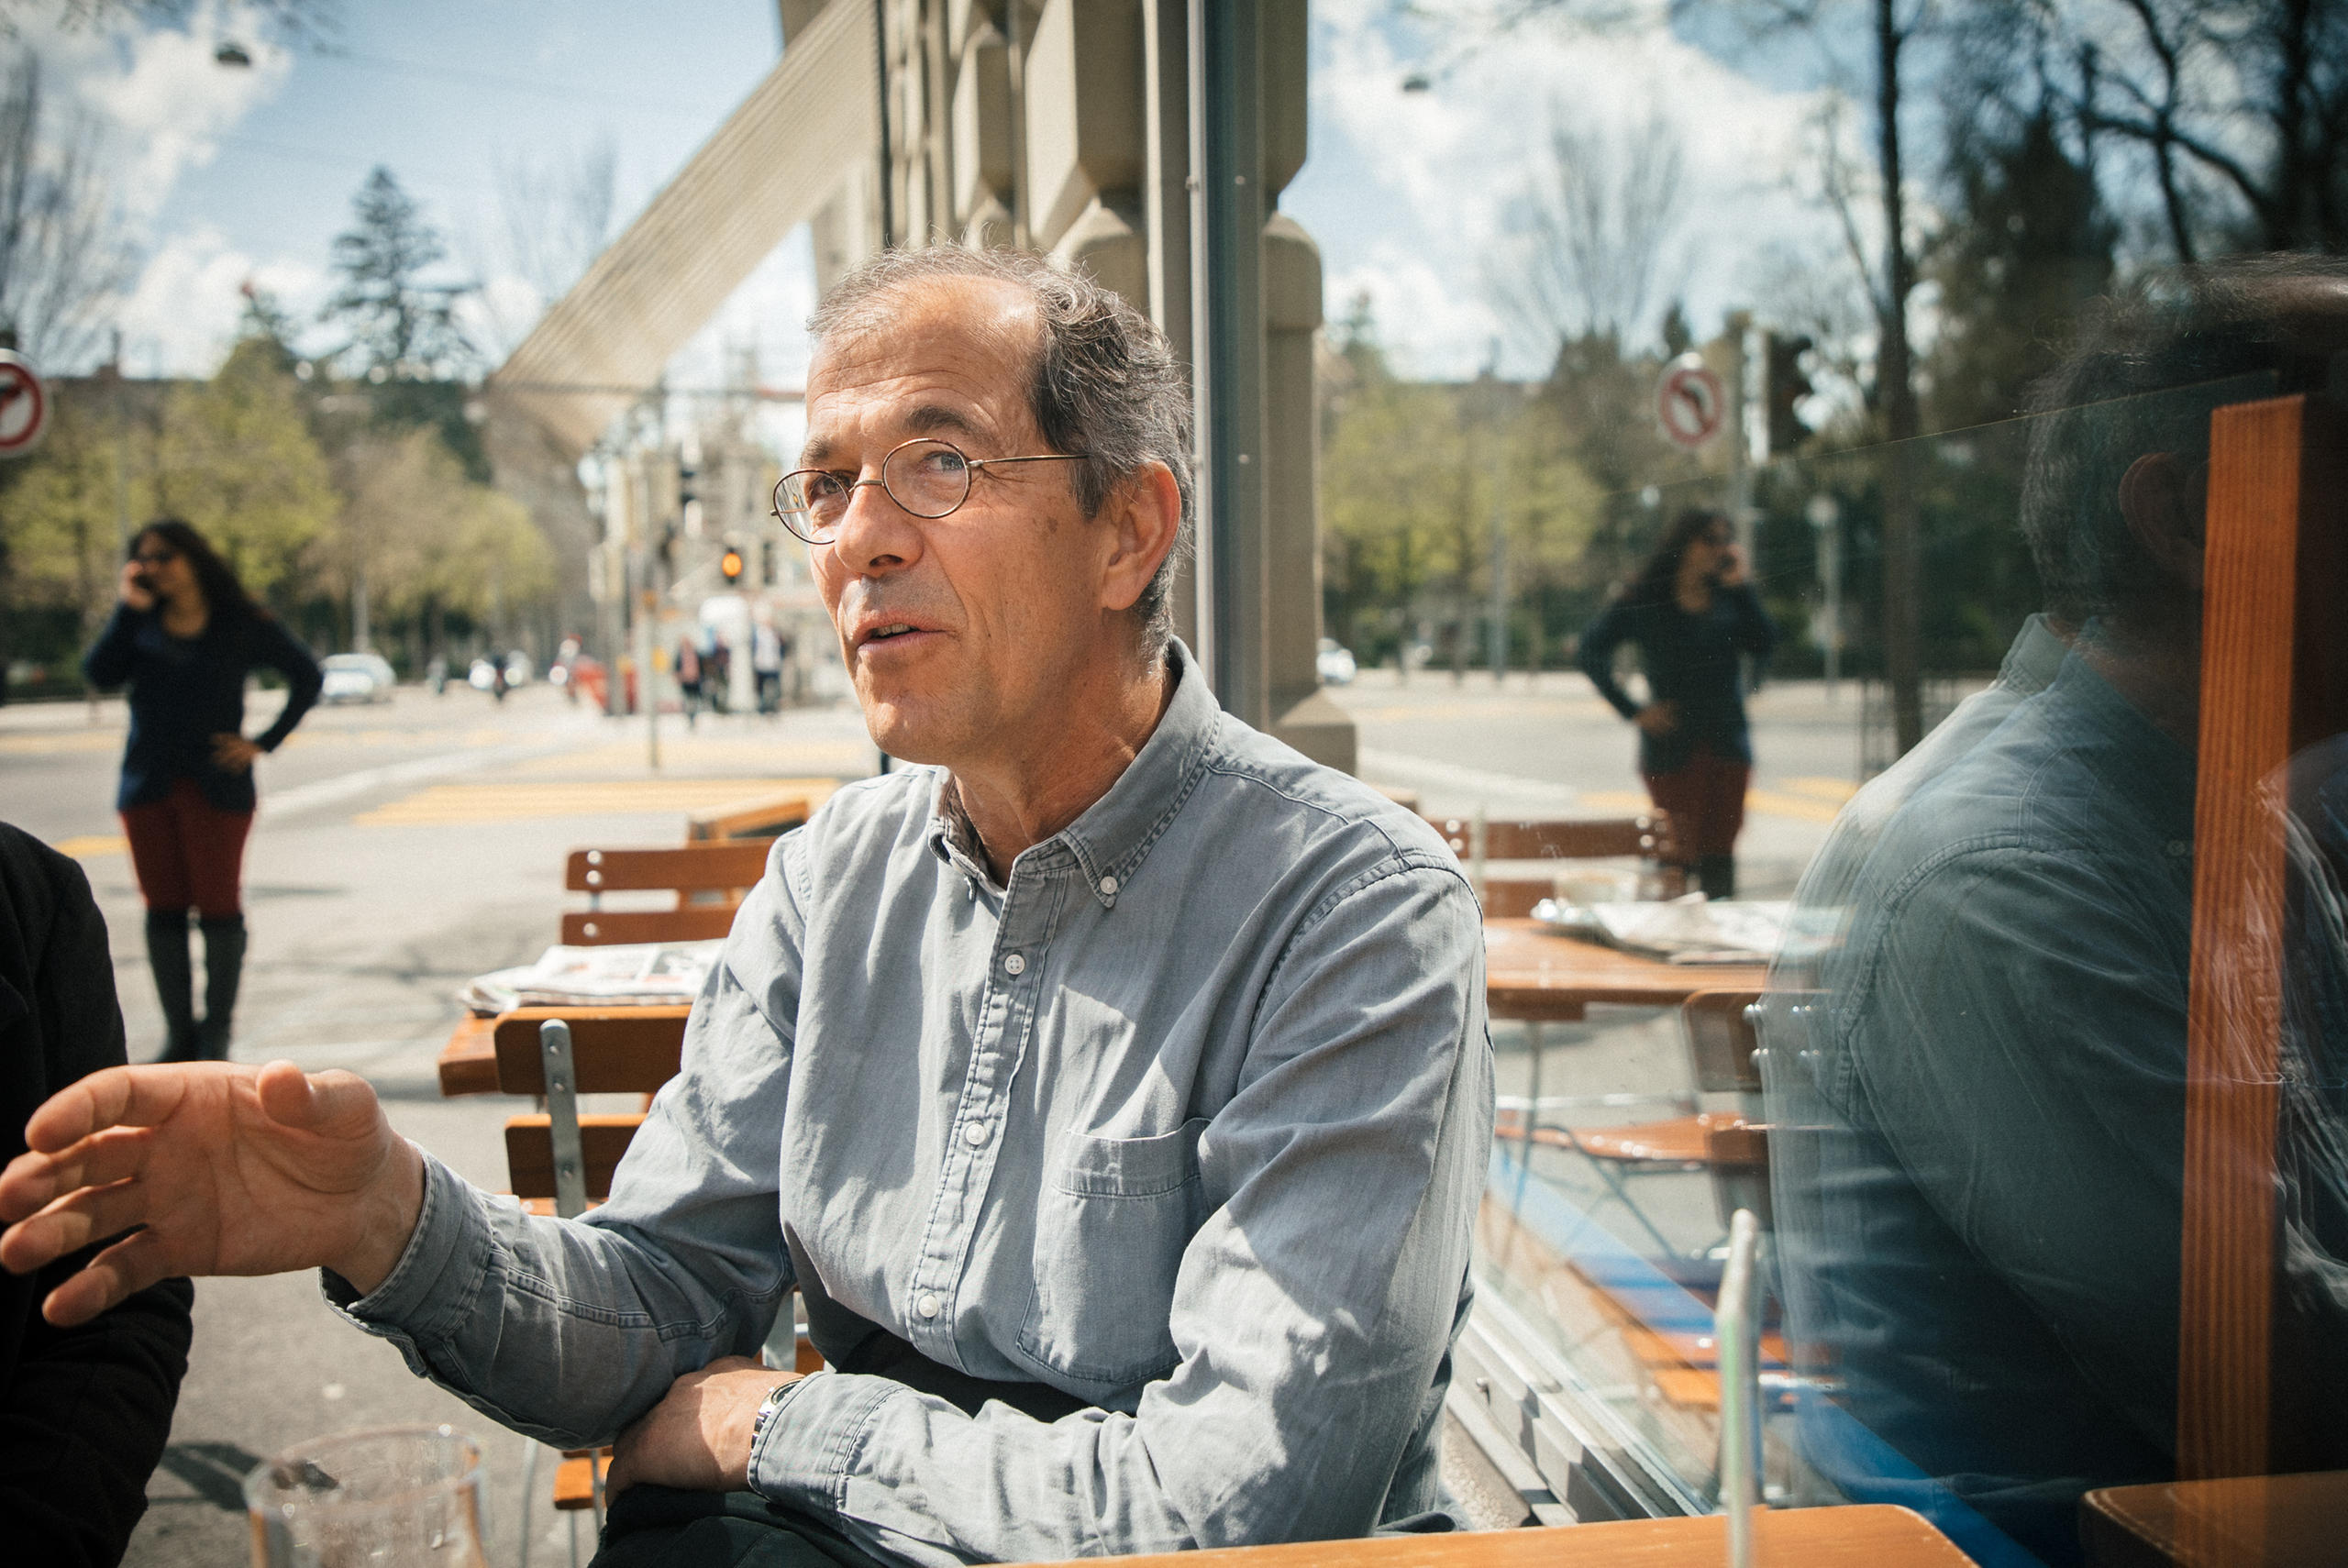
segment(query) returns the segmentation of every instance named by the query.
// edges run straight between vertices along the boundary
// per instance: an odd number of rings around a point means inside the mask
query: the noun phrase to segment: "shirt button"
[[[1003,967],[1008,974],[1014,977],[1022,975],[1026,967],[1026,961],[1022,954],[1012,953],[1003,959]]]
[[[983,1146],[987,1142],[990,1135],[988,1128],[980,1123],[974,1122],[966,1125],[963,1135],[967,1144],[973,1148]]]
[[[1098,888],[1101,894],[1105,897],[1113,897],[1119,889],[1119,880],[1113,876],[1104,876],[1099,881]]]
[[[939,1314],[941,1305],[937,1297],[933,1294],[925,1294],[917,1299],[916,1309],[919,1315],[925,1320],[933,1320]]]

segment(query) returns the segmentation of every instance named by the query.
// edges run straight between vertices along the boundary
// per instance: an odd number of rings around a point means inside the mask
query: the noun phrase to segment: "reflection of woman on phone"
[[[147,910],[146,941],[168,1031],[163,1060],[225,1059],[247,940],[240,899],[241,856],[257,801],[250,768],[256,756],[276,748],[316,700],[323,678],[309,651],[248,596],[230,567],[185,522],[161,519],[138,533],[121,578],[118,608],[83,662],[84,676],[97,689],[129,686],[130,724],[116,801]],[[289,688],[282,713],[266,732],[249,740],[242,732],[246,679],[256,665],[280,670]],[[187,919],[195,910],[205,939],[205,1013],[200,1024],[194,1017]]]
[[[1739,655],[1767,660],[1776,635],[1750,583],[1728,519],[1720,513],[1690,509],[1674,522],[1635,578],[1581,635],[1578,662],[1602,695],[1640,730],[1640,769],[1653,801],[1672,818],[1677,856],[1710,898],[1734,897],[1734,852],[1753,758],[1740,679]],[[1625,642],[1638,646],[1649,693],[1646,704],[1637,703],[1613,676],[1614,652]]]

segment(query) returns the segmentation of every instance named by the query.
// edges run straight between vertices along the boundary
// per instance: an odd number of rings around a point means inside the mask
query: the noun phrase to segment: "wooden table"
[[[2348,1473],[2332,1472],[2102,1488],[2085,1495],[2080,1514],[2088,1561],[2097,1568],[2305,1568],[2341,1562],[2348,1552],[2343,1541],[2343,1520],[2348,1520]]]
[[[1672,1008],[1697,992],[1718,989],[1758,991],[1766,988],[1765,965],[1674,965],[1573,937],[1554,934],[1530,918],[1503,918],[1486,921],[1488,1009],[1494,1018],[1534,1022],[1581,1021],[1590,1002]]]
[[[525,1055],[520,1060],[528,1069],[519,1077],[533,1077],[537,1023],[545,1018],[559,1017],[570,1023],[583,1073],[591,1056],[613,1050],[632,1058],[644,1056],[639,1078],[605,1086],[633,1092],[653,1092],[677,1067],[673,1050],[644,1052],[655,1037],[670,1048],[681,1036],[691,1007],[682,1003],[614,1007],[525,1008],[493,1019],[468,1014],[456,1026],[437,1060],[441,1093],[449,1097],[502,1091],[497,1055],[497,1028],[502,1020]],[[534,1083],[517,1083],[515,1092],[538,1093]]]
[[[1183,1552],[1121,1559],[1121,1568],[1720,1568],[1726,1561],[1726,1519],[1713,1516],[1490,1531],[1389,1537]],[[1872,1505],[1760,1512],[1755,1520],[1755,1560],[1764,1564],[1800,1564],[1802,1568],[1970,1568],[1970,1561],[1922,1518],[1903,1507]]]

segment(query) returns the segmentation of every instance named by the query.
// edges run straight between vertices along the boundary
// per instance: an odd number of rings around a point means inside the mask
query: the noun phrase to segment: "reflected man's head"
[[[2197,598],[2212,412],[2228,403],[2322,387],[2331,357],[2348,349],[2348,260],[2293,253],[2153,272],[2090,310],[2068,355],[2035,387],[2021,518],[2053,613],[2074,623],[2097,615],[2158,621],[2189,610]]]
[[[812,539],[815,576],[875,741],[896,757],[953,765],[1042,738],[1107,668],[1154,669],[1170,634],[1169,593],[1191,514],[1189,393],[1162,334],[1113,293],[1032,256],[943,247],[885,254],[835,286],[809,324],[815,339],[796,499],[819,509],[786,516]]]

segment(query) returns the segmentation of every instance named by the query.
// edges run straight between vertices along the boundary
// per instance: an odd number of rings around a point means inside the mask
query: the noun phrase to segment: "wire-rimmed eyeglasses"
[[[881,459],[878,478],[858,480],[853,472],[815,469],[796,470],[779,480],[773,493],[773,513],[799,538],[818,547],[834,543],[857,489],[877,484],[905,513],[928,521],[952,514],[969,498],[975,471],[996,465],[1044,461],[1081,461],[1086,454],[1047,454],[973,459],[949,442],[933,438],[914,438],[892,448]]]

